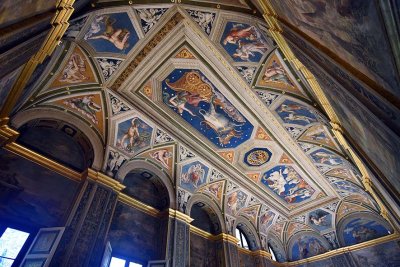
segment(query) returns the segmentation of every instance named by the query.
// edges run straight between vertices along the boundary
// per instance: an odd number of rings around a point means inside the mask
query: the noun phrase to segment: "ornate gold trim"
[[[117,181],[110,177],[100,172],[98,172],[90,168],[88,168],[87,173],[87,177],[92,180],[97,182],[108,187],[112,188],[113,190],[118,192],[124,189],[126,186]]]
[[[8,118],[3,118],[5,119],[0,119],[0,147],[6,146],[5,145],[8,143],[14,142],[17,138],[19,136],[19,132],[11,128],[7,125],[8,121]]]
[[[266,251],[262,250],[251,251],[251,250],[243,248],[238,246],[238,251],[244,254],[245,254],[249,255],[254,256],[264,257],[270,259],[272,258],[271,254]]]
[[[235,244],[237,247],[237,245],[239,241],[237,238],[231,235],[224,233],[222,233],[220,234],[216,236],[215,235],[215,240],[221,240],[225,242],[229,242]]]
[[[199,236],[206,239],[211,240],[215,240],[215,238],[216,236],[210,233],[196,227],[192,225],[190,225],[190,232]]]
[[[8,144],[4,145],[7,150],[21,156],[46,168],[54,171],[64,176],[73,180],[81,181],[85,174],[86,173],[79,173],[58,163],[39,154],[14,142]]]
[[[47,56],[51,55],[54,50],[59,43],[62,37],[69,25],[68,21],[74,10],[72,6],[76,0],[58,0],[56,8],[56,12],[51,22],[52,27],[49,32],[40,49],[30,59],[24,66],[21,71],[12,88],[5,102],[3,109],[1,110],[0,117],[4,117],[9,115],[22,92],[29,80],[31,76],[36,68]]]
[[[190,216],[183,213],[177,210],[175,210],[170,208],[169,207],[168,212],[169,217],[178,219],[188,224],[190,224],[193,220]]]
[[[119,201],[130,206],[139,210],[151,216],[156,217],[162,217],[162,213],[157,209],[156,209],[137,200],[123,193],[119,192],[118,195],[118,201]]]

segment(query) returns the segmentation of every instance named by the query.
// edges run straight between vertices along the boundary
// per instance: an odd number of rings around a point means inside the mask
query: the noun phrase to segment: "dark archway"
[[[209,233],[216,235],[220,234],[222,231],[221,225],[219,221],[218,217],[216,213],[210,206],[205,203],[201,202],[196,202],[191,208],[190,212],[190,216],[193,220],[191,224],[196,227]]]
[[[124,178],[123,183],[126,187],[122,192],[129,196],[138,200],[146,204],[159,210],[163,210],[169,207],[169,199],[168,190],[159,177],[148,171],[143,169],[135,169],[128,173]]]
[[[66,166],[78,171],[83,171],[92,165],[94,158],[94,153],[90,142],[86,136],[79,130],[75,127],[63,121],[47,119],[36,119],[22,125],[18,130],[20,134],[17,140],[18,143]]]

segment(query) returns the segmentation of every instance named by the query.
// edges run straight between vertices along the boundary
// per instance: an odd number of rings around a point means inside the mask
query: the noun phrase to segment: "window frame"
[[[274,261],[278,262],[275,251],[274,250],[272,246],[268,243],[267,245],[269,252],[271,255],[271,259]]]
[[[37,234],[38,230],[19,224],[6,221],[2,221],[1,223],[0,221],[0,237],[3,235],[7,228],[11,228],[20,231],[28,233],[29,235],[12,264],[12,267],[17,266],[19,266],[22,262],[29,248]]]
[[[129,267],[129,263],[132,263],[141,264],[142,266],[143,267],[147,266],[144,262],[140,261],[139,260],[124,256],[125,255],[116,254],[112,253],[108,267],[110,267],[111,262],[112,258],[117,258],[125,261],[124,267]]]
[[[246,235],[243,230],[237,227],[236,226],[235,233],[236,237],[239,241],[238,242],[238,246],[244,249],[250,250],[250,247],[248,239]],[[246,247],[243,241],[244,239],[247,245]],[[237,235],[239,232],[239,238]]]

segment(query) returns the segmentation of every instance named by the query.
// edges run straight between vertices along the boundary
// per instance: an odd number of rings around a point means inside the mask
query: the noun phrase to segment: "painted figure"
[[[316,212],[312,213],[309,217],[311,223],[317,226],[327,226],[331,223],[328,221],[328,217],[329,213],[321,211],[322,210],[317,210]]]
[[[229,43],[232,44],[236,44],[242,39],[248,40],[249,41],[253,41],[258,40],[258,39],[260,35],[258,31],[255,26],[251,26],[246,28],[245,29],[243,24],[237,24],[233,25],[230,31],[223,41],[224,46],[225,45]]]
[[[311,197],[315,190],[291,167],[281,166],[277,166],[263,175],[262,182],[268,186],[271,189],[279,196],[289,203],[300,202]]]
[[[228,22],[222,38],[221,40],[221,44],[229,54],[236,61],[247,61],[258,62],[266,51],[269,49],[269,45],[262,36],[259,30],[254,26],[249,26],[251,25],[229,22]]]
[[[339,165],[343,163],[342,159],[341,159],[337,156],[331,153],[326,152],[323,150],[316,151],[318,152],[312,153],[312,155],[313,159],[318,163],[330,165],[334,166]]]
[[[120,154],[116,151],[115,152],[111,151],[110,150],[109,159],[107,163],[107,174],[110,176],[114,177],[114,176],[117,172],[119,169],[119,168],[125,160],[125,158]]]
[[[270,81],[282,82],[287,84],[291,86],[293,86],[293,84],[288,77],[286,72],[284,68],[275,60],[273,60],[270,66],[266,68],[263,78],[263,80],[267,82]]]
[[[172,156],[172,153],[169,151],[165,149],[161,149],[163,150],[159,150],[151,154],[151,157],[157,161],[157,162],[161,163],[162,166],[168,169],[170,169],[169,164],[169,160]]]
[[[235,58],[239,58],[243,60],[244,61],[250,61],[251,57],[255,57],[257,55],[254,53],[258,53],[263,54],[264,52],[268,47],[266,44],[262,43],[247,43],[241,42],[239,39],[238,43],[238,47],[235,52],[232,56]]]
[[[217,90],[213,86],[205,77],[197,71],[193,70],[187,71],[183,72],[179,71],[179,78],[175,78],[175,82],[170,82],[168,78],[165,81],[163,96],[163,102],[173,109],[185,119],[199,130],[206,133],[211,134],[211,129],[214,133],[212,138],[219,146],[224,147],[229,145],[232,140],[241,140],[243,133],[243,126],[249,124],[240,112]]]
[[[128,40],[130,32],[126,29],[119,29],[121,28],[114,29],[113,24],[115,23],[115,19],[113,19],[107,16],[104,17],[105,30],[102,34],[93,36],[88,38],[89,39],[103,39],[108,41],[112,43],[117,48],[120,50],[123,50],[129,46]]]
[[[197,163],[199,164],[194,164],[190,166],[187,172],[181,174],[181,182],[186,183],[190,183],[194,188],[198,188],[199,183],[200,181],[200,184],[204,183],[205,175],[205,171],[202,167],[201,164]]]
[[[140,119],[134,117],[131,121],[131,125],[124,134],[122,138],[118,140],[116,145],[120,148],[125,150],[129,152],[134,152],[135,147],[136,148],[141,148],[147,145],[148,142],[150,138],[150,133],[146,132],[140,133],[139,128],[146,129],[147,125],[141,123]],[[126,143],[124,142],[129,141]]]
[[[73,53],[69,59],[67,63],[62,72],[62,76],[59,79],[60,82],[75,83],[83,82],[83,81],[88,79],[90,78],[85,76],[86,66],[85,61],[79,54]]]
[[[97,118],[97,113],[101,110],[101,106],[93,102],[94,96],[95,95],[86,95],[88,96],[78,97],[71,99],[66,100],[62,103],[73,108],[79,111],[88,118],[95,124],[98,124],[99,122]]]
[[[229,210],[231,214],[235,214],[242,206],[243,208],[244,203],[246,199],[246,195],[240,192],[236,191],[234,192],[228,197],[227,204]]]

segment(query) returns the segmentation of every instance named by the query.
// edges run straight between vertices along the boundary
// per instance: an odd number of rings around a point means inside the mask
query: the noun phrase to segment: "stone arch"
[[[288,258],[290,261],[294,261],[303,259],[307,258],[327,252],[331,249],[329,242],[323,237],[317,233],[313,231],[300,231],[295,234],[289,239],[287,243],[288,253]]]
[[[347,246],[356,244],[381,237],[392,233],[393,229],[389,223],[376,213],[370,212],[354,212],[342,218],[337,224],[336,230],[337,234],[338,241],[341,246]]]
[[[277,262],[286,262],[287,260],[287,253],[283,244],[279,237],[278,237],[270,232],[267,237],[267,246],[263,249],[268,250],[268,244],[272,249],[275,254]]]
[[[103,162],[104,154],[104,145],[101,139],[89,125],[80,120],[78,120],[74,117],[66,112],[61,111],[56,109],[45,107],[39,107],[31,109],[22,111],[16,114],[11,120],[11,125],[17,129],[29,122],[38,119],[43,119],[58,120],[66,122],[80,130],[86,137],[89,141],[93,151],[94,156],[92,165],[91,167],[96,170],[100,170]]]
[[[215,225],[216,222],[219,226],[219,232],[213,234],[226,233],[226,229],[225,222],[221,208],[218,205],[214,200],[207,196],[206,195],[197,193],[192,196],[189,200],[187,204],[186,212],[190,217],[193,207],[199,203],[202,203],[208,210],[209,215],[211,220]],[[193,222],[191,223],[196,226]],[[211,214],[209,213],[211,210]]]
[[[257,250],[261,248],[261,241],[258,232],[256,228],[247,218],[242,216],[238,216],[235,221],[233,229],[235,230],[237,228],[241,230],[246,236],[248,240],[249,249],[252,251]]]
[[[169,201],[169,208],[176,209],[176,195],[174,186],[170,178],[160,167],[149,161],[141,159],[134,159],[122,165],[116,175],[116,179],[120,182],[123,183],[126,176],[131,172],[135,170],[144,170],[151,173],[159,178],[165,187],[168,193]]]

